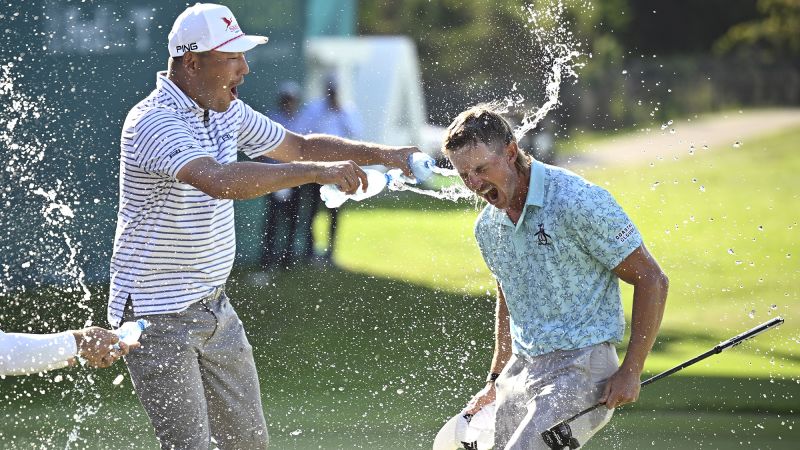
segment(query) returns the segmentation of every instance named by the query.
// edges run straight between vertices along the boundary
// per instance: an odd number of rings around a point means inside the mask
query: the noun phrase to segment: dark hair
[[[447,128],[443,144],[443,150],[445,154],[465,148],[472,148],[482,143],[499,153],[509,144],[517,141],[509,122],[489,104],[479,104],[468,109],[459,114]],[[530,164],[530,158],[525,152],[518,148],[517,158],[515,165],[519,171],[524,171]]]

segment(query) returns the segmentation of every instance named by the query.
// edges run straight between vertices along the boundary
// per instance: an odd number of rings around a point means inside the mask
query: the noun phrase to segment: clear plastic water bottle
[[[358,201],[374,196],[384,190],[389,184],[394,182],[393,176],[392,172],[383,173],[374,169],[363,169],[367,176],[368,184],[366,191],[363,191],[360,186],[353,195],[349,195],[339,189],[338,185],[330,184],[323,185],[320,189],[320,195],[325,204],[329,208],[336,208],[342,205],[346,200],[350,199]]]
[[[416,179],[416,183],[422,183],[428,180],[433,174],[433,169],[435,166],[435,160],[427,154],[420,152],[416,152],[409,155],[408,164]]]
[[[119,337],[120,341],[124,342],[128,345],[135,344],[139,339],[142,333],[150,324],[146,319],[139,319],[137,320],[123,323],[119,328],[112,331]]]

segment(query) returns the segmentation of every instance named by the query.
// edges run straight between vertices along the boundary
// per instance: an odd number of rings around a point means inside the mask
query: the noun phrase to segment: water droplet
[[[626,70],[622,70],[621,74],[622,73],[624,75],[625,75],[629,72]]]
[[[777,304],[773,304],[769,307],[773,310],[776,310],[778,308]]]
[[[759,225],[758,228],[759,231],[763,231],[763,229],[764,229],[762,225]]]
[[[116,386],[117,385],[121,384],[124,379],[124,375],[123,374],[119,374],[112,382],[112,384]]]
[[[737,148],[741,147],[742,143],[740,141],[736,141],[733,145],[733,148]]]
[[[699,189],[701,192],[705,192],[706,189],[705,188],[702,184]]]
[[[751,319],[755,318],[755,313],[756,313],[755,309],[754,309],[750,311],[748,315]]]
[[[727,250],[728,254],[732,254],[731,255],[735,254],[734,250],[731,248],[730,248]]]

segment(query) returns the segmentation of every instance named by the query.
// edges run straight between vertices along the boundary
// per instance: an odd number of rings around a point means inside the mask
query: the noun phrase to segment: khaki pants
[[[605,343],[576,350],[558,351],[530,358],[514,354],[496,382],[497,398],[495,449],[529,450],[548,449],[540,434],[552,426],[597,403],[602,394],[605,381],[617,370],[619,362],[614,347],[610,344]],[[573,434],[582,446],[610,420],[613,412],[603,406],[570,423]]]
[[[251,347],[245,335],[242,324],[229,302],[222,287],[213,293],[180,313],[144,316],[151,324],[142,335],[140,348],[131,352],[125,359],[137,394],[151,421],[162,449],[208,449],[213,437],[214,442],[220,449],[265,449],[268,445],[268,434],[262,408],[259,385]],[[130,308],[126,308],[124,320],[134,319]]]

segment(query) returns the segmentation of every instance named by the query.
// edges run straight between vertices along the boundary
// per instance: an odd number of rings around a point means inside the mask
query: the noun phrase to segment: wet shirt
[[[121,139],[120,178],[120,197],[117,226],[111,263],[111,279],[108,319],[112,325],[118,325],[129,295],[136,315],[146,315],[179,312],[225,283],[233,264],[235,253],[234,211],[232,200],[213,198],[190,185],[177,180],[176,175],[189,161],[210,156],[223,165],[236,162],[238,150],[253,158],[263,155],[278,146],[285,137],[285,128],[236,99],[225,112],[206,111],[186,95],[162,73],[158,73],[156,89],[129,112],[124,124]]]
[[[620,342],[623,336],[625,324],[618,279],[612,270],[643,243],[641,235],[619,205],[607,191],[566,170],[533,161],[528,194],[523,212],[517,224],[513,224],[505,212],[489,205],[480,214],[475,227],[477,242],[485,261],[502,288],[508,306],[514,352],[535,356],[558,350],[572,350],[604,342]]]

